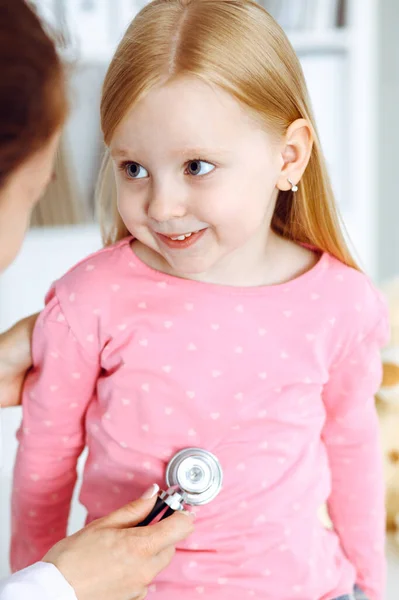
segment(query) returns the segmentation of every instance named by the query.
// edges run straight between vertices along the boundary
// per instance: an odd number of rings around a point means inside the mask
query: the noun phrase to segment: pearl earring
[[[291,191],[293,192],[297,192],[298,190],[298,185],[293,183],[289,178],[288,181],[291,186]]]

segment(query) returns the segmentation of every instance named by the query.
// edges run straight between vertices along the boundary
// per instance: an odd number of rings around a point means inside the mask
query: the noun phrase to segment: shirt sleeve
[[[77,477],[76,472],[77,460],[85,445],[85,431],[84,422],[86,410],[92,398],[98,373],[98,361],[88,354],[71,329],[56,295],[53,290],[48,297],[46,308],[39,317],[33,335],[33,368],[27,378],[23,394],[23,421],[18,433],[19,445],[14,473],[12,508],[11,567],[14,572],[39,561],[56,542],[65,537],[72,494]]]
[[[383,600],[385,587],[385,500],[382,455],[374,396],[380,384],[382,373],[380,353],[389,336],[388,318],[380,312],[378,323],[366,334],[360,333],[344,356],[332,369],[323,393],[326,410],[326,420],[323,437],[327,450],[331,472],[332,486],[328,504],[329,514],[346,555],[356,569],[358,585],[371,600]]]
[[[54,565],[42,562],[39,562],[23,570],[0,582],[0,600],[19,600],[23,599],[36,600],[78,600],[73,589],[64,578],[60,572]]]

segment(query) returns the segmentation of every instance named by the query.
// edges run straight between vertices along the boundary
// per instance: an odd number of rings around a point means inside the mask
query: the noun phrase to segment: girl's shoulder
[[[352,341],[361,341],[373,335],[382,347],[388,340],[389,334],[389,318],[386,300],[382,293],[368,275],[361,271],[347,265],[329,254],[323,254],[321,258],[322,266],[319,287],[323,292],[327,309],[331,314],[331,323],[339,325],[342,334],[347,332]]]
[[[115,281],[119,279],[129,269],[130,247],[130,238],[125,238],[115,244],[101,249],[84,258],[73,266],[61,277],[53,285],[58,294],[84,294],[85,296],[96,295],[100,289],[102,294],[108,291],[115,289]]]
[[[386,315],[386,305],[382,294],[366,273],[347,265],[327,252],[318,252],[315,248],[305,245],[291,244],[288,262],[299,270],[300,274],[285,285],[292,291],[297,290],[297,301],[308,307],[310,298],[310,304],[317,314],[317,306],[319,305],[321,311],[331,314],[331,321],[343,322],[347,319],[352,323],[359,322],[359,327],[364,323],[373,322]]]
[[[358,312],[363,312],[363,310],[373,310],[376,308],[385,306],[385,302],[382,294],[370,277],[366,273],[362,271],[347,265],[338,259],[325,252],[321,257],[323,267],[322,274],[323,284],[336,301],[337,299],[345,305],[356,303],[354,305]]]
[[[112,245],[104,247],[83,258],[70,268],[60,279],[67,281],[75,279],[84,278],[83,274],[89,272],[93,272],[100,268],[102,276],[114,268],[120,269],[125,264],[125,260],[129,252],[131,239],[130,237],[126,237]]]
[[[102,249],[81,260],[53,283],[46,297],[46,311],[56,303],[63,319],[79,339],[82,331],[98,329],[98,322],[105,323],[112,307],[123,301],[122,294],[118,292],[123,290],[124,282],[131,284],[133,270],[130,265],[132,258],[130,246],[130,238],[126,238],[113,245]]]

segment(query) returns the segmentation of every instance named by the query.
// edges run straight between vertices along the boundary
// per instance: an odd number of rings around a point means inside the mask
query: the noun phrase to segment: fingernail
[[[187,510],[182,510],[181,512],[186,515],[192,518],[193,519],[197,518],[196,517],[195,513]]]
[[[143,499],[150,499],[154,497],[158,492],[160,488],[159,489],[159,485],[155,484],[154,484],[149,488],[147,489],[141,497]]]

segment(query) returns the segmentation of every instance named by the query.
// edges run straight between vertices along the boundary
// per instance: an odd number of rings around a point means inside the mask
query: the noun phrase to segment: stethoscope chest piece
[[[169,487],[177,486],[185,492],[186,503],[193,506],[206,504],[214,499],[219,493],[221,489],[223,476],[221,466],[217,458],[211,453],[205,450],[198,448],[187,448],[175,454],[168,464],[166,471],[166,482]]]

